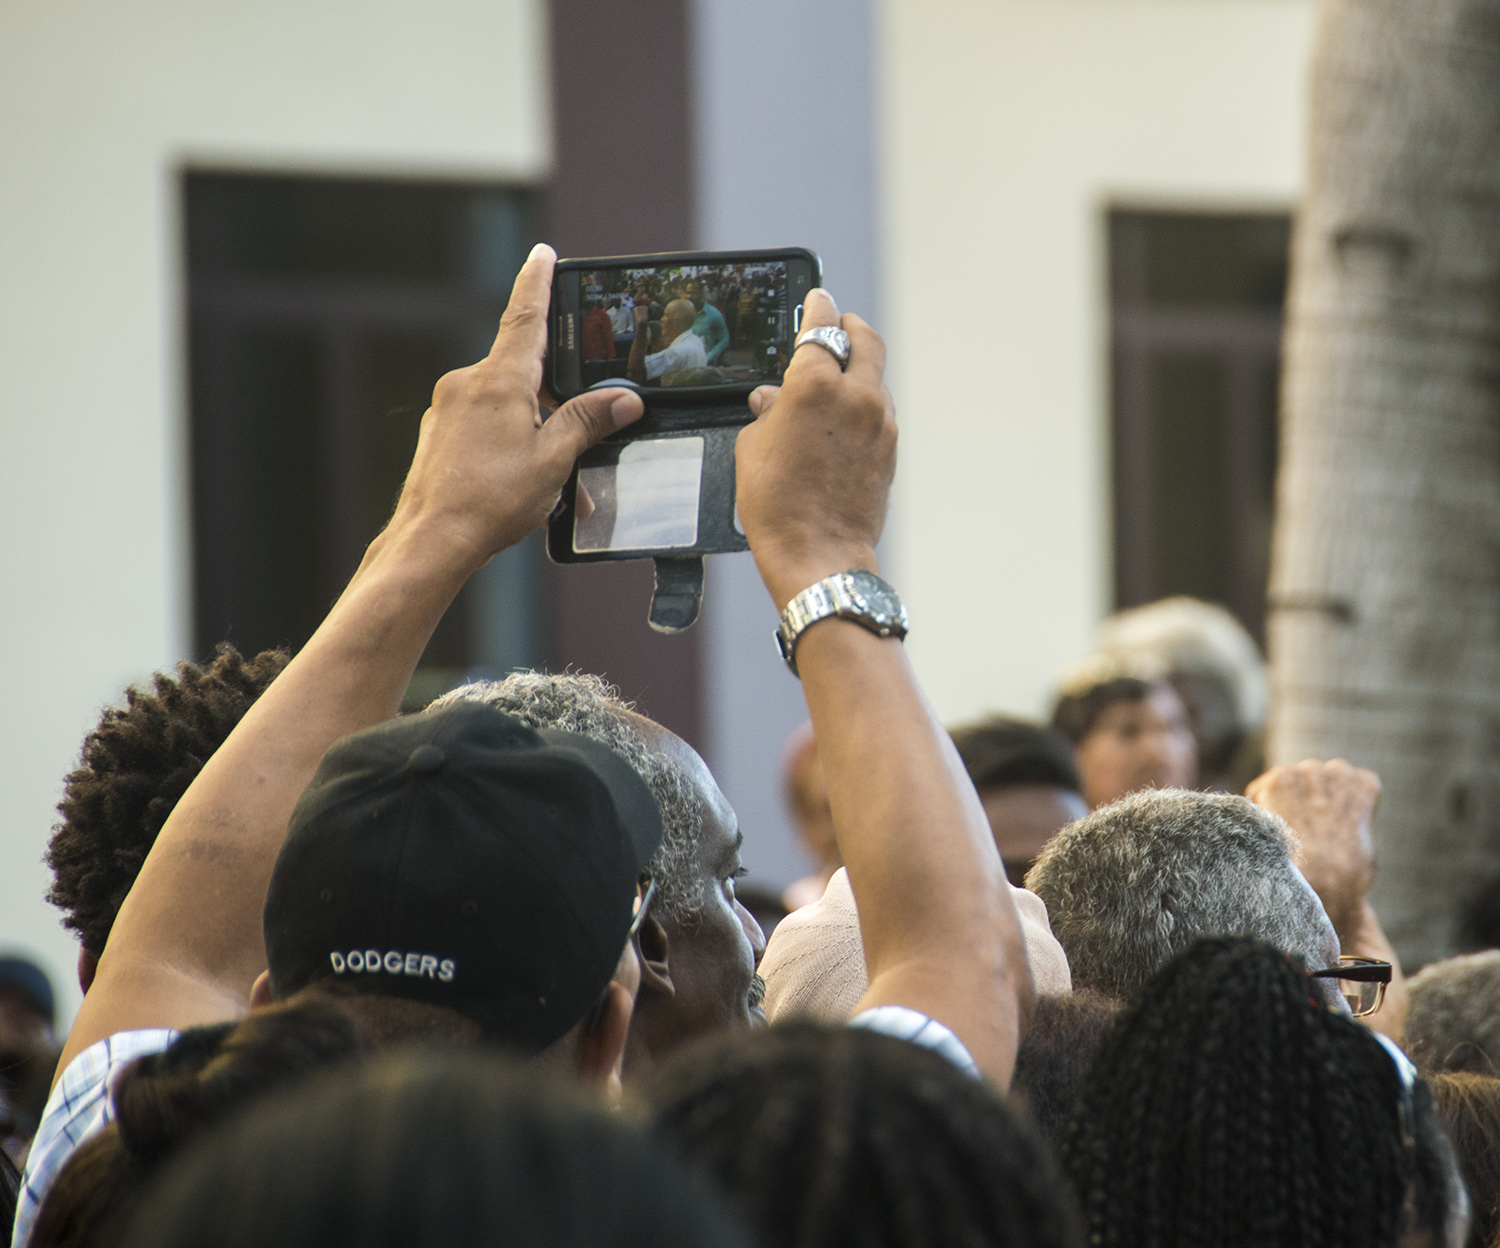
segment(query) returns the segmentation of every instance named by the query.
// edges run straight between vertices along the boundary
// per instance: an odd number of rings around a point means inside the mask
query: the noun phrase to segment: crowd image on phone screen
[[[790,354],[791,319],[788,307],[786,262],[692,265],[586,270],[582,275],[581,378],[585,387],[619,376],[650,386],[742,385],[779,382]]]

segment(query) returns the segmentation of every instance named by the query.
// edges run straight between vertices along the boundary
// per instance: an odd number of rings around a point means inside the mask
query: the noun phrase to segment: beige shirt
[[[765,1010],[771,1022],[801,1016],[827,1021],[844,1021],[869,987],[855,901],[845,868],[840,868],[832,877],[822,899],[783,918],[773,932],[758,970],[766,985]],[[1011,896],[1017,912],[1036,989],[1039,995],[1060,995],[1071,991],[1071,977],[1065,953],[1051,931],[1044,903],[1034,892],[1012,888]]]

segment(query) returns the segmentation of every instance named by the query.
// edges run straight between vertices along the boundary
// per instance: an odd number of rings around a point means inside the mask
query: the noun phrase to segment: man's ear
[[[252,1010],[264,1008],[272,1004],[274,1000],[272,992],[269,970],[264,970],[259,975],[252,986],[248,1007]]]
[[[99,956],[86,948],[80,947],[77,963],[77,976],[81,991],[86,994],[91,986],[97,973]]]
[[[675,986],[672,980],[669,963],[670,953],[670,940],[664,928],[655,915],[648,914],[636,936],[637,948],[641,973],[640,994],[654,993],[671,997],[675,995]]]
[[[580,1027],[576,1047],[576,1073],[584,1082],[600,1087],[610,1099],[618,1098],[622,1091],[621,1076],[624,1054],[634,1003],[627,989],[619,983],[611,982],[606,988],[602,1011],[598,1015],[597,1025],[592,1032]]]

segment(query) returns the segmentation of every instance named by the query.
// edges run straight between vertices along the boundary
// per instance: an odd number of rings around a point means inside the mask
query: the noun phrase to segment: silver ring
[[[830,326],[819,326],[804,331],[797,339],[794,350],[807,343],[813,343],[825,349],[838,361],[841,371],[847,368],[850,359],[851,345],[849,334],[841,328]]]

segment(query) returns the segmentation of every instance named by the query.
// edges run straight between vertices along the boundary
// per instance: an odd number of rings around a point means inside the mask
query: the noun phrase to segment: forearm
[[[627,378],[643,385],[646,380],[645,360],[650,333],[648,323],[637,320],[627,364]]]
[[[554,252],[538,243],[522,266],[490,352],[483,360],[438,378],[394,516],[317,632],[209,760],[167,820],[120,911],[63,1058],[117,1030],[145,1027],[184,1027],[237,1015],[245,1009],[253,982],[265,966],[261,916],[267,887],[293,808],[332,742],[393,715],[433,630],[467,578],[493,554],[515,544],[543,523],[581,452],[643,413],[640,398],[624,389],[593,390],[564,403],[545,421],[539,408]]]
[[[983,1072],[1001,1088],[1008,1087],[1020,1032],[1035,994],[1003,866],[976,793],[948,736],[922,695],[899,640],[879,637],[854,621],[834,617],[813,622],[799,637],[795,654],[826,778],[836,837],[858,907],[870,987],[859,1006],[902,1005],[921,1011],[952,1029]],[[749,398],[756,420],[737,435],[736,497],[749,543],[776,608],[828,576],[859,568],[872,572],[895,463],[897,433],[890,395],[883,382],[884,344],[858,316],[842,315],[825,290],[806,295],[803,325],[840,329],[848,338],[847,360],[821,349],[793,355],[781,387],[760,387]]]
[[[838,843],[857,898],[870,985],[865,1005],[893,1003],[911,1006],[938,1019],[957,1033],[986,1074],[1001,1087],[1008,1085],[1023,1019],[1029,1015],[1033,991],[1019,928],[1000,859],[980,804],[948,736],[922,695],[898,641],[879,638],[853,622],[829,619],[808,629],[798,646],[797,659],[828,784]]]
[[[97,975],[75,1025],[70,1051],[124,1026],[183,1025],[231,1015],[245,1006],[253,980],[265,966],[261,918],[265,891],[292,809],[330,744],[344,735],[393,716],[427,640],[471,570],[472,555],[434,533],[394,532],[378,538],[325,622],[214,754],[167,820],[116,920]],[[129,987],[149,980],[156,968],[182,988],[169,1001]]]

